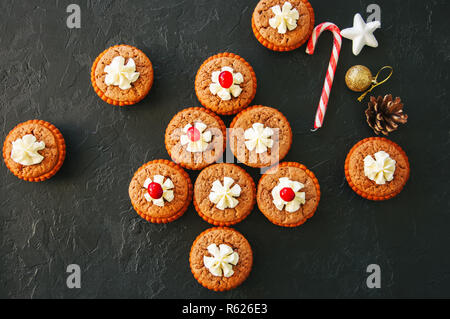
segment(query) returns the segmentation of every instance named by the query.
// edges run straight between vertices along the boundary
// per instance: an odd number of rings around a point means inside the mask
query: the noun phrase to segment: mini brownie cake
[[[257,5],[254,11],[252,19],[252,28],[256,37],[261,44],[270,49],[276,51],[290,51],[299,47],[307,41],[311,35],[314,27],[314,11],[310,4],[307,0],[261,0]]]
[[[236,165],[223,163],[210,166],[201,171],[194,185],[194,205],[199,215],[206,221],[217,226],[227,226],[235,224],[246,218],[251,212],[256,202],[256,188],[252,178],[245,170]]]
[[[40,120],[30,120],[16,126],[7,136],[3,148],[3,156],[5,163],[8,168],[14,175],[23,180],[33,182],[37,182],[47,180],[56,174],[63,164],[66,154],[66,147],[64,139],[59,130],[53,125],[47,122]]]
[[[225,115],[231,115],[237,113],[249,105],[255,96],[257,87],[257,83],[256,76],[252,67],[243,58],[231,53],[222,53],[211,57],[202,64],[197,73],[195,81],[195,89],[197,97],[202,105],[218,114]]]
[[[122,106],[135,104],[142,100],[149,92],[153,84],[154,76],[152,64],[148,57],[140,50],[134,47],[127,45],[116,45],[106,50],[98,56],[93,64],[91,74],[91,81],[95,91],[101,99],[110,104]]]
[[[193,243],[190,253],[190,268],[196,280],[202,285],[210,290],[219,291],[229,290],[235,288],[244,282],[250,274],[253,262],[253,255],[251,247],[249,243],[242,234],[233,229],[224,227],[217,227],[208,229],[200,234]]]
[[[351,188],[359,195],[367,199],[379,201],[389,199],[394,197],[400,193],[409,178],[410,172],[410,168],[407,156],[400,146],[386,138],[376,137],[365,139],[357,143],[350,151],[347,156],[345,163],[345,176]]]
[[[252,167],[266,167],[276,164],[284,158],[290,149],[292,142],[292,131],[289,123],[283,114],[274,108],[258,105],[246,109],[237,115],[233,120],[230,126],[229,135],[229,142],[231,150],[237,159],[241,162]]]
[[[165,160],[154,160],[142,166],[135,174],[131,181],[129,188],[129,194],[133,207],[140,216],[150,222],[155,223],[167,223],[175,220],[182,216],[187,209],[191,201],[193,189],[189,176],[183,169],[171,161]]]
[[[273,223],[280,226],[289,227],[295,227],[300,225],[313,216],[318,206],[320,198],[320,187],[317,179],[314,174],[303,165],[293,162],[285,162],[268,170],[261,178],[258,185],[257,196],[257,201],[260,211]]]
[[[222,156],[226,146],[226,127],[222,120],[214,113],[204,108],[198,107],[194,107],[185,109],[176,114],[170,122],[165,133],[165,145],[167,150],[173,161],[188,169],[199,170],[217,161]]]

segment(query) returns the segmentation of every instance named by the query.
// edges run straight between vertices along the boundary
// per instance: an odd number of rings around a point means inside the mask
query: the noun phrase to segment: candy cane
[[[312,55],[315,49],[317,40],[323,31],[327,30],[333,33],[334,40],[333,49],[328,68],[326,75],[325,81],[315,119],[314,126],[314,131],[322,127],[332,86],[341,48],[342,38],[340,33],[340,29],[333,23],[325,22],[315,27],[307,45],[306,54]]]

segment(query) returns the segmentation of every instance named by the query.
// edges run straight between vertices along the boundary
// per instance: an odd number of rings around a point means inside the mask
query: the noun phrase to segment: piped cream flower
[[[206,256],[203,257],[204,265],[210,272],[212,275],[220,277],[222,276],[227,277],[231,277],[234,273],[233,266],[237,265],[239,258],[238,253],[233,251],[231,247],[225,244],[220,244],[218,248],[216,244],[212,244],[207,247],[208,252],[212,255],[212,257]]]
[[[273,129],[268,127],[264,127],[264,125],[260,123],[254,123],[251,128],[248,129],[244,132],[245,144],[248,150],[251,151],[256,150],[256,153],[259,154],[266,152],[268,148],[272,148],[274,143],[271,137],[274,133]]]
[[[287,30],[292,31],[297,27],[297,21],[299,18],[299,13],[297,9],[292,9],[292,4],[289,2],[285,2],[282,9],[277,5],[271,8],[272,12],[276,15],[273,18],[269,19],[269,23],[272,28],[277,29],[279,34],[286,34]]]
[[[164,176],[160,175],[154,175],[153,180],[149,178],[146,179],[143,185],[144,188],[147,189],[147,193],[144,194],[145,199],[149,202],[151,202],[155,205],[160,207],[164,207],[164,200],[171,202],[174,198],[174,193],[173,191],[174,185],[170,178],[167,178],[164,182]],[[158,198],[152,198],[148,191],[148,186],[153,183],[151,182],[159,184],[162,190],[162,195]]]
[[[44,157],[37,152],[45,148],[45,143],[42,141],[38,143],[35,136],[31,134],[27,134],[13,142],[12,143],[11,159],[15,162],[25,166],[29,166],[38,164],[43,161]]]
[[[131,58],[128,59],[128,62],[125,66],[125,59],[121,56],[117,56],[112,60],[111,64],[107,65],[103,70],[107,73],[105,79],[105,84],[109,86],[110,85],[119,86],[119,89],[126,90],[131,88],[131,83],[135,82],[139,78],[140,74],[139,72],[136,72],[136,66],[134,60]]]
[[[274,187],[272,191],[273,203],[279,211],[282,211],[284,207],[286,211],[290,213],[296,212],[300,207],[300,206],[306,202],[305,197],[305,192],[299,192],[305,185],[301,183],[296,181],[289,180],[291,179],[284,177],[279,179],[279,182],[276,187]],[[289,201],[282,198],[282,197],[287,195],[291,197]],[[292,191],[291,195],[287,193]]]
[[[380,151],[374,154],[375,160],[371,155],[367,155],[364,159],[364,172],[365,176],[379,185],[384,185],[388,180],[388,182],[393,180],[396,166],[396,161],[390,158],[389,154],[383,151]]]
[[[212,139],[212,135],[211,131],[206,131],[207,125],[201,122],[195,122],[194,125],[188,124],[183,129],[184,134],[180,135],[180,142],[182,146],[187,145],[186,150],[189,152],[204,152],[207,148]]]
[[[214,203],[218,209],[223,210],[227,208],[233,208],[237,206],[239,202],[235,197],[239,197],[241,192],[241,187],[236,183],[232,188],[231,186],[234,182],[233,178],[228,177],[224,177],[223,186],[219,180],[214,181],[211,190],[209,197],[210,201]]]
[[[234,73],[233,68],[229,67],[222,67],[221,71],[216,71],[212,72],[212,82],[214,82],[210,84],[210,92],[214,95],[218,95],[223,101],[230,100],[232,96],[237,97],[242,93],[242,89],[239,85],[244,82],[243,74],[239,73]],[[219,80],[219,77],[222,72],[227,72],[231,73],[232,79],[231,86],[227,87],[222,86]]]

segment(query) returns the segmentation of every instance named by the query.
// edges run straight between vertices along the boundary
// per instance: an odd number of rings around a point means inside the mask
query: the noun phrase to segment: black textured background
[[[366,297],[450,297],[450,217],[448,188],[449,172],[449,107],[448,98],[450,50],[448,17],[450,6],[449,1],[383,0],[310,1],[316,13],[316,22],[332,21],[342,28],[351,27],[355,12],[365,13],[367,5],[378,2],[382,9],[382,28],[374,32],[381,45],[376,49],[365,47],[359,57],[352,56],[350,40],[344,41],[324,128],[315,133],[310,132],[332,46],[332,34],[323,33],[314,56],[305,55],[304,47],[289,53],[276,53],[263,48],[253,36],[249,20],[258,0],[190,0],[78,1],[82,10],[82,28],[70,30],[66,26],[66,6],[77,1],[34,0],[24,1],[1,0],[0,7],[0,134],[2,140],[16,124],[34,118],[50,121],[62,131],[68,146],[67,159],[60,172],[51,180],[36,184],[20,181],[1,164],[0,176],[0,297],[17,298],[122,297],[155,298],[239,297],[243,298]],[[249,278],[241,287],[226,293],[209,292],[196,282],[189,270],[188,253],[195,237],[210,226],[199,217],[192,207],[176,222],[165,225],[153,225],[141,220],[131,207],[128,196],[128,184],[135,170],[149,160],[168,157],[163,142],[165,127],[176,112],[188,106],[199,106],[194,91],[194,76],[199,66],[208,56],[225,51],[240,54],[252,64],[258,79],[258,90],[254,103],[277,107],[287,116],[293,128],[294,144],[286,160],[302,162],[315,172],[321,184],[323,195],[316,215],[302,227],[287,230],[271,224],[257,209],[244,221],[236,226],[249,240],[254,250],[254,268]],[[353,64],[364,64],[374,72],[384,65],[393,65],[395,72],[390,82],[374,90],[379,95],[390,93],[403,98],[410,121],[389,137],[410,155],[411,178],[403,192],[388,202],[371,202],[357,196],[346,184],[343,169],[346,153],[358,140],[374,135],[366,124],[364,114],[365,105],[356,101],[358,95],[345,88],[344,73]],[[121,43],[135,45],[148,54],[155,67],[155,85],[147,98],[134,107],[122,108],[110,106],[97,97],[90,84],[90,67],[97,55],[109,46]],[[373,263],[380,264],[382,272],[382,288],[371,290],[366,287],[366,267]],[[66,287],[66,267],[74,262],[82,268],[82,288],[71,290]],[[249,169],[257,182],[259,170]],[[193,181],[198,174],[190,171]]]

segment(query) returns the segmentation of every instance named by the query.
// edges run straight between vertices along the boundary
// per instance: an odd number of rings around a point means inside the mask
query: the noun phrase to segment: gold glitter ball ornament
[[[355,65],[348,70],[345,76],[345,81],[348,88],[353,91],[358,92],[362,92],[368,89],[373,82],[374,78],[370,70],[366,67],[362,65]]]

